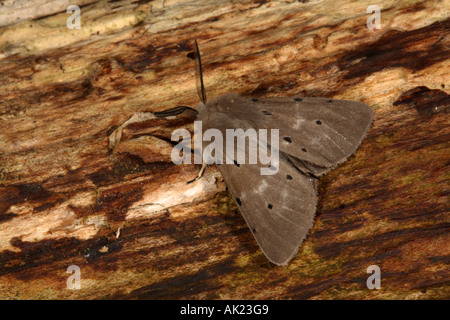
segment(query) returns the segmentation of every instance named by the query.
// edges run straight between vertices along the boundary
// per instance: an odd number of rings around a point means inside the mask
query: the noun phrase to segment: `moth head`
[[[198,113],[196,118],[199,120],[200,119],[204,119],[206,117],[207,113],[207,109],[208,109],[206,105],[202,102],[201,102],[196,105],[195,109]]]

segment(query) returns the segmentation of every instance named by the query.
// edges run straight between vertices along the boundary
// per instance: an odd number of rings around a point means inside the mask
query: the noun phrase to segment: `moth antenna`
[[[207,166],[206,162],[202,161],[202,167],[198,174],[194,179],[187,182],[187,184],[193,183],[194,182],[198,180],[202,177],[205,170]]]
[[[201,101],[202,101],[205,105],[207,100],[206,95],[203,79],[202,70],[201,57],[200,53],[196,39],[194,41],[194,58],[196,66],[195,70],[196,72],[196,78],[197,92]]]
[[[177,116],[181,114],[186,113],[187,115],[191,115],[195,117],[198,113],[198,111],[192,108],[185,106],[179,106],[174,108],[173,108],[162,111],[156,112],[154,112],[154,115],[159,118],[171,117],[172,116]]]

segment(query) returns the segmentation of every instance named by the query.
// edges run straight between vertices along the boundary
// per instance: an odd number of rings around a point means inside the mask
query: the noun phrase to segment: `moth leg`
[[[189,184],[196,181],[201,178],[207,166],[206,162],[202,161],[202,166],[198,174],[194,179],[187,182],[187,184]]]

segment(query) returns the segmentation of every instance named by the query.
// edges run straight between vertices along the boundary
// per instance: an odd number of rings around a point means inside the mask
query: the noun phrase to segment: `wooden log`
[[[362,299],[448,299],[449,266],[449,93],[450,20],[443,1],[378,1],[381,11],[381,30],[367,28],[369,1],[262,1],[163,1],[82,2],[80,29],[67,29],[66,22],[70,15],[64,9],[43,14],[41,10],[14,24],[4,20],[0,35],[0,296],[4,299]],[[156,112],[179,106],[195,107],[198,102],[193,63],[188,57],[196,38],[202,53],[207,94],[211,97],[232,91],[255,97],[284,96],[320,96],[363,101],[375,111],[375,121],[361,147],[347,162],[320,179],[319,206],[313,229],[290,264],[281,268],[267,262],[233,202],[217,169],[212,165],[196,183],[186,184],[198,174],[199,165],[174,165],[170,159],[170,135],[176,127],[192,130],[192,118],[187,115],[168,119],[150,119],[127,126],[115,151],[109,149],[109,136],[137,112]],[[366,285],[369,265],[381,267],[381,289],[370,290]],[[67,289],[67,270],[73,264],[81,270],[81,289]],[[9,2],[0,11],[2,17],[14,14],[14,3]]]

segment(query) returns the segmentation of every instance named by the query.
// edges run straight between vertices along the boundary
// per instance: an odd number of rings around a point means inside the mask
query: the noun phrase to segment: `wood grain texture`
[[[42,15],[42,10],[15,24],[6,23],[0,30],[0,299],[317,299],[448,299],[450,249],[449,188],[449,112],[450,36],[449,1],[376,1],[382,10],[380,30],[369,30],[366,25],[368,1],[195,1],[85,1],[81,7],[82,29],[68,30],[65,10]],[[255,97],[284,96],[319,96],[365,102],[375,111],[375,121],[360,148],[347,162],[320,179],[319,206],[314,226],[290,265],[279,268],[267,262],[230,197],[216,167],[209,167],[203,179],[186,185],[199,171],[199,165],[174,165],[170,160],[170,135],[175,128],[193,129],[191,116],[142,120],[127,127],[116,150],[109,150],[109,135],[137,112],[156,112],[179,106],[195,107],[197,100],[193,62],[188,57],[194,37],[199,43],[203,59],[206,90],[209,97],[233,91]],[[377,264],[381,269],[381,290],[368,290],[366,268]],[[81,267],[81,290],[66,289],[67,266]],[[14,7],[0,7],[2,17]]]

